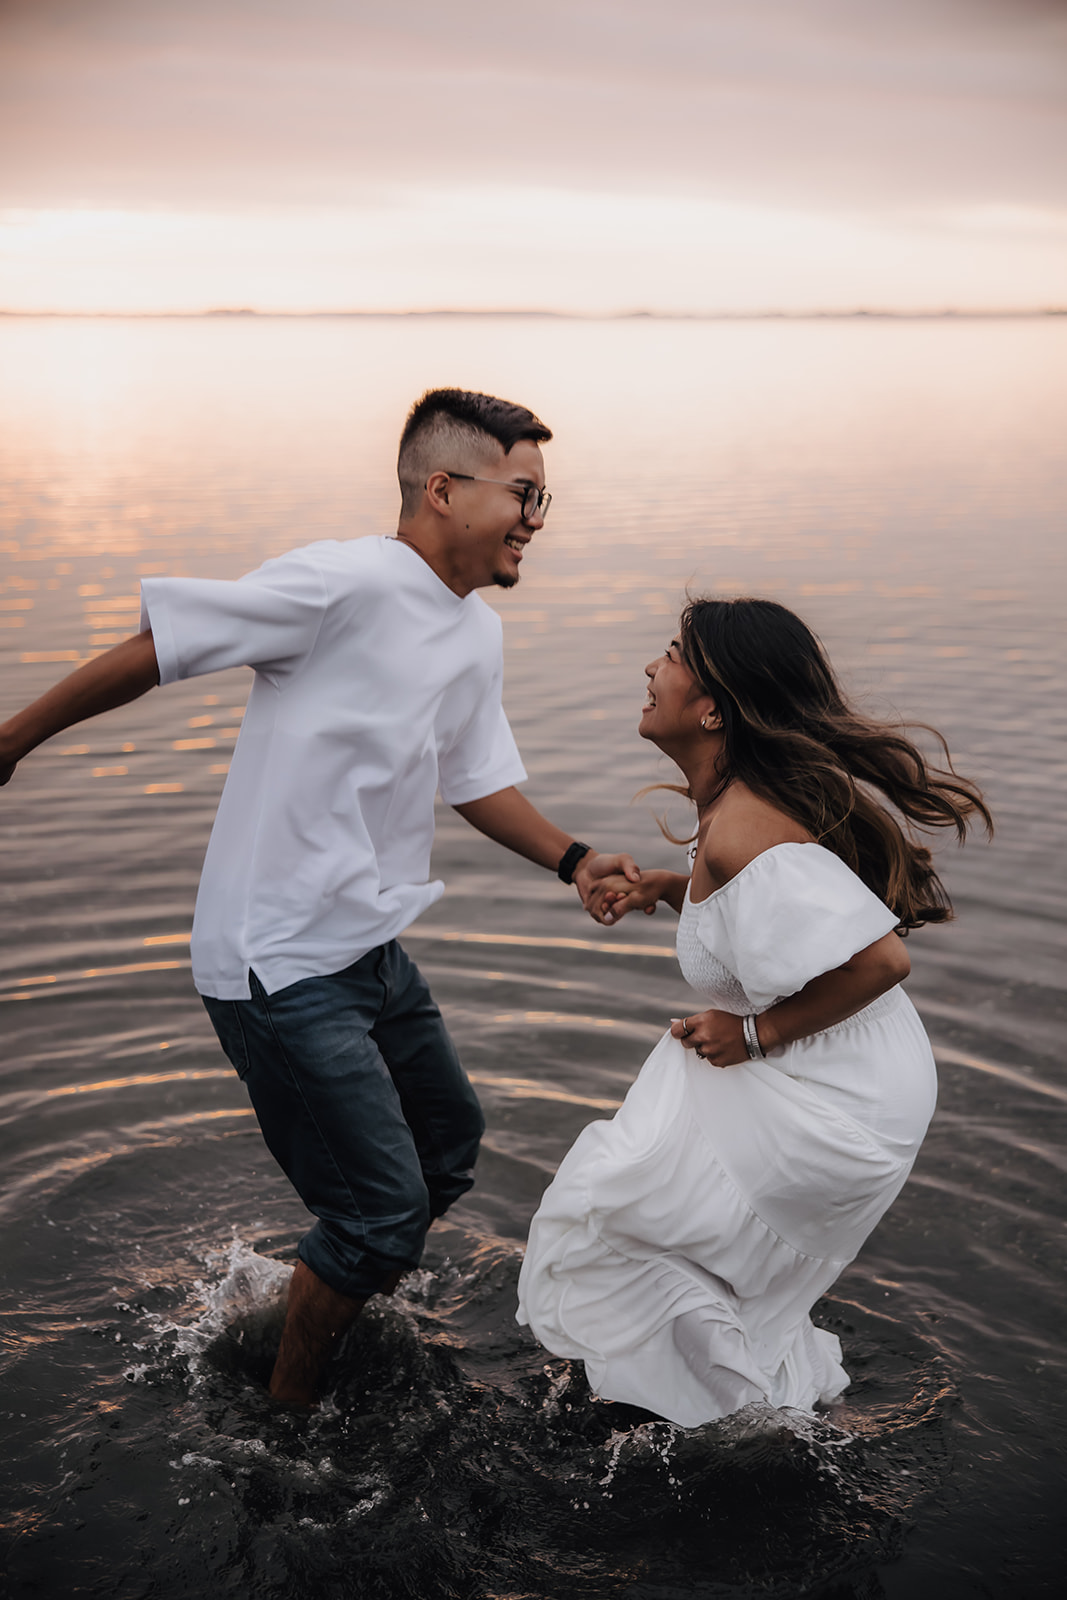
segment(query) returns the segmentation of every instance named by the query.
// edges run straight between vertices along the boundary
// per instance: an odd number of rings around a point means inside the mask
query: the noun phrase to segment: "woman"
[[[587,1126],[565,1159],[534,1217],[519,1285],[519,1316],[554,1354],[584,1359],[594,1393],[643,1407],[683,1426],[701,1425],[755,1401],[807,1409],[836,1398],[848,1384],[837,1337],[812,1325],[809,1310],[841,1273],[902,1187],[928,1126],[937,1094],[933,1057],[923,1027],[899,985],[910,969],[901,935],[952,914],[929,853],[905,829],[953,827],[961,841],[973,816],[992,823],[978,792],[951,770],[933,769],[899,729],[866,719],[846,702],[818,642],[797,616],[770,600],[695,600],[683,612],[678,638],[645,671],[650,683],[639,731],[678,764],[697,814],[692,879],[662,870],[604,884],[604,909],[615,917],[664,902],[679,913],[678,954],[683,975],[708,1006],[676,1021],[650,1055],[615,1119]]]

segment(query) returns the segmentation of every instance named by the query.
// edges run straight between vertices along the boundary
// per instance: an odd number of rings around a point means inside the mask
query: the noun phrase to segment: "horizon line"
[[[889,307],[864,307],[793,310],[774,309],[750,310],[671,311],[643,309],[603,311],[573,311],[542,308],[475,308],[371,309],[265,310],[249,307],[217,307],[177,310],[29,310],[0,308],[0,319],[124,320],[283,319],[381,319],[436,318],[533,319],[591,321],[687,321],[944,320],[1030,319],[1067,316],[1067,305],[1036,307],[971,308],[935,307],[908,309]]]

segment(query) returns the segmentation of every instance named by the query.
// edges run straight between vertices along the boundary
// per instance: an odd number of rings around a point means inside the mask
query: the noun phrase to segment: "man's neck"
[[[456,569],[455,559],[450,559],[448,552],[432,548],[430,541],[420,538],[417,533],[399,528],[395,537],[420,556],[446,586],[461,599],[466,598],[474,586],[466,581]]]

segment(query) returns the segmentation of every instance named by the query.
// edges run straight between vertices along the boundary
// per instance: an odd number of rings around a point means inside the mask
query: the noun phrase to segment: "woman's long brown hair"
[[[992,817],[977,788],[955,772],[944,739],[934,729],[918,724],[940,745],[945,766],[932,766],[907,736],[905,726],[868,719],[846,701],[821,644],[798,616],[776,602],[754,598],[692,600],[681,614],[681,657],[720,710],[724,739],[720,768],[722,787],[735,778],[794,818],[821,844],[835,853],[898,915],[900,932],[952,918],[951,902],[934,866],[930,850],[912,838],[910,824],[923,829],[953,828],[962,843],[975,817],[992,833]]]

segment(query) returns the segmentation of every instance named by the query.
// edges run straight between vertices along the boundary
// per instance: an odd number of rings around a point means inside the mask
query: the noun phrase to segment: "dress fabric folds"
[[[533,1220],[519,1283],[519,1317],[552,1353],[584,1361],[592,1390],[604,1398],[639,1405],[685,1427],[702,1425],[756,1401],[804,1409],[837,1398],[849,1382],[837,1336],[813,1326],[809,1310],[853,1258],[906,1180],[932,1114],[937,1086],[930,1044],[914,1008],[899,986],[847,1021],[770,1053],[768,1059],[720,1069],[704,1063],[667,1032],[655,1046],[613,1120],[589,1124],[566,1155]],[[895,915],[832,853],[815,844],[782,844],[760,855],[724,887],[696,905],[686,895],[677,935],[682,974],[702,999],[698,1008],[757,1013],[876,941],[895,926]]]

